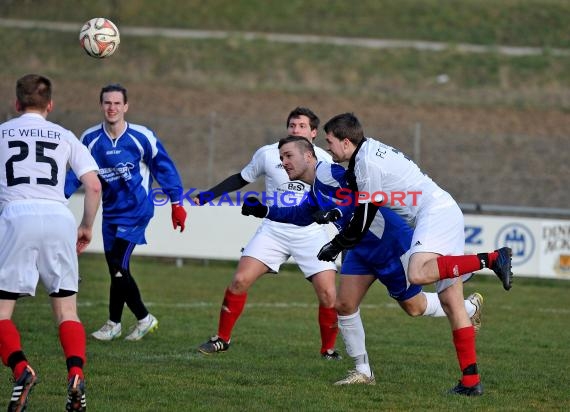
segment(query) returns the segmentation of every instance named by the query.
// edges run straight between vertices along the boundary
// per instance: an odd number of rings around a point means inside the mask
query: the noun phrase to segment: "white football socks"
[[[437,317],[445,317],[446,315],[442,307],[437,293],[430,293],[422,292],[426,298],[427,302],[426,308],[422,316]],[[465,299],[465,308],[469,317],[473,316],[477,308],[469,301]]]
[[[338,315],[338,324],[345,346],[348,355],[354,360],[356,369],[359,372],[364,374],[369,377],[372,375],[365,344],[365,333],[360,314],[359,308],[354,314],[344,316]]]

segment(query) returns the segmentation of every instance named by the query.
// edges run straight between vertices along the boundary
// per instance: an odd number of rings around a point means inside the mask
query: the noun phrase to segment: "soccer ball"
[[[116,25],[108,19],[104,18],[93,18],[86,22],[81,29],[79,35],[80,45],[89,56],[97,58],[103,58],[112,55],[118,48],[120,41],[120,36],[119,31]]]

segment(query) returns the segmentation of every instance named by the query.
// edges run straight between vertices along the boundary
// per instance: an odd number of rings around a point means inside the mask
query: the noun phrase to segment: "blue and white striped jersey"
[[[154,213],[154,206],[152,200],[148,196],[152,186],[154,178],[168,196],[172,202],[179,202],[183,192],[182,182],[174,163],[152,130],[140,125],[129,123],[122,135],[113,140],[106,132],[103,123],[86,130],[80,139],[95,159],[99,167],[99,176],[102,183],[103,193],[103,219],[110,223],[121,225],[146,225]],[[68,197],[79,187],[80,183],[72,173],[68,173],[65,192]]]
[[[310,193],[298,206],[288,207],[270,206],[266,218],[272,220],[291,223],[303,226],[313,223],[312,214],[319,210],[330,210],[336,208],[341,210],[342,217],[334,223],[339,231],[349,223],[356,205],[354,197],[348,188],[348,184],[346,180],[346,171],[341,165],[324,162],[319,162],[316,167],[316,176]],[[360,242],[352,250],[379,264],[389,261],[394,258],[398,259],[410,249],[413,230],[410,226],[392,210],[386,207],[380,207],[368,231]]]

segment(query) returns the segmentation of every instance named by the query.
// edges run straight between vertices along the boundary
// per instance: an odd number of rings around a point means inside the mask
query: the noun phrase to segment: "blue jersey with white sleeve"
[[[126,123],[126,129],[118,138],[112,139],[106,132],[103,124],[96,125],[86,130],[80,139],[95,159],[99,167],[99,176],[102,183],[103,194],[102,199],[103,219],[108,223],[130,226],[146,226],[154,213],[154,204],[148,196],[155,178],[172,203],[179,203],[182,195],[183,189],[180,177],[174,163],[152,130],[140,125],[130,123]],[[66,178],[65,194],[68,198],[81,184],[71,171]]]
[[[391,297],[398,300],[406,300],[421,292],[421,286],[411,285],[407,282],[406,269],[413,232],[412,228],[399,216],[393,211],[386,207],[380,207],[369,229],[359,243],[347,252],[340,271],[344,275],[374,274],[386,287]],[[330,210],[336,208],[341,211],[342,217],[334,223],[339,231],[346,226],[352,217],[352,213],[356,205],[356,201],[348,186],[346,178],[346,171],[341,165],[324,162],[319,162],[316,167],[316,176],[311,191],[299,205],[291,207],[270,206],[266,218],[277,221],[292,223],[303,226],[313,223],[312,214],[319,210]]]

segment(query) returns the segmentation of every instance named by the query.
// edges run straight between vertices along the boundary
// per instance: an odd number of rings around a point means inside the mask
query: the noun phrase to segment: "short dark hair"
[[[127,89],[120,84],[118,83],[114,83],[103,87],[100,92],[100,103],[104,102],[103,101],[103,94],[109,92],[121,92],[123,96],[124,102],[124,103],[128,103]]]
[[[31,108],[44,110],[46,109],[51,100],[52,90],[52,82],[46,77],[35,74],[28,74],[17,80],[16,87],[16,97],[22,111]]]
[[[352,113],[345,113],[334,116],[324,126],[325,133],[332,133],[337,139],[342,140],[346,138],[355,145],[358,145],[364,137],[363,129],[357,117]]]
[[[293,143],[299,148],[302,153],[309,152],[316,159],[316,152],[315,154],[314,146],[307,138],[298,136],[293,136],[289,135],[287,137],[280,139],[278,145],[278,150],[284,145],[289,143]]]
[[[305,116],[309,119],[309,123],[311,130],[315,130],[319,128],[320,121],[319,117],[311,110],[305,107],[297,107],[292,110],[287,117],[286,128],[290,127],[289,126],[290,120],[293,118],[297,118],[301,116]]]

